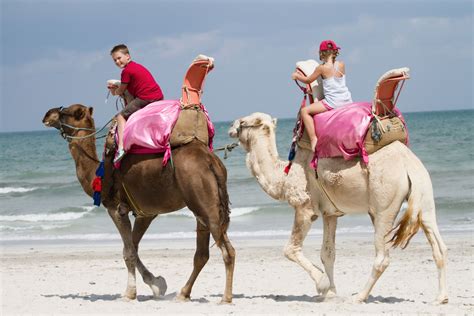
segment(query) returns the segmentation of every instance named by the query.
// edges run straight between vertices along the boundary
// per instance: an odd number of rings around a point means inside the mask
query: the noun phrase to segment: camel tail
[[[399,246],[403,249],[405,249],[414,235],[419,231],[420,227],[423,227],[422,218],[422,213],[434,211],[434,203],[431,180],[427,171],[420,161],[413,155],[409,155],[407,158],[406,169],[407,167],[407,179],[409,182],[409,191],[407,196],[408,204],[408,208],[391,231],[393,235],[390,241],[393,247],[395,248]]]
[[[391,242],[394,249],[399,246],[404,250],[408,245],[413,236],[417,233],[421,225],[421,213],[420,208],[415,208],[413,200],[409,197],[408,204],[408,208],[392,230],[389,232],[394,234],[393,235],[389,242]]]
[[[230,210],[229,203],[230,205],[229,197],[227,189],[227,172],[225,167],[221,161],[216,157],[214,158],[215,163],[211,165],[211,169],[214,174],[215,175],[218,187],[219,203],[219,209],[220,221],[221,227],[223,232],[226,232],[230,221]]]

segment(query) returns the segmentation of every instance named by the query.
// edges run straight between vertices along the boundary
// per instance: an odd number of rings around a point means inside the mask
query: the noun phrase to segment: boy
[[[125,153],[123,147],[123,134],[126,121],[131,114],[151,103],[163,99],[163,94],[161,88],[156,82],[151,73],[143,66],[131,60],[131,57],[127,46],[123,44],[119,44],[112,48],[110,54],[115,64],[122,69],[120,87],[109,83],[108,87],[113,95],[123,95],[127,90],[132,98],[127,100],[125,108],[117,115],[118,131],[118,153],[114,161],[115,164],[122,159]]]

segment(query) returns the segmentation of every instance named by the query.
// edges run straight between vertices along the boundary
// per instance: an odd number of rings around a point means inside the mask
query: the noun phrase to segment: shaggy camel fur
[[[399,142],[395,142],[370,155],[368,167],[363,166],[358,160],[346,161],[342,158],[320,159],[318,163],[317,179],[309,164],[314,152],[299,146],[290,174],[286,176],[283,170],[287,162],[279,160],[275,139],[276,120],[263,113],[254,113],[235,121],[229,131],[229,136],[239,139],[241,145],[247,152],[247,165],[262,187],[268,194],[277,199],[286,200],[295,208],[295,217],[291,238],[285,250],[285,255],[303,267],[315,281],[317,290],[324,297],[336,295],[333,273],[335,256],[335,233],[338,217],[347,214],[368,213],[375,228],[374,240],[376,255],[371,274],[366,285],[353,299],[357,302],[366,301],[373,286],[389,264],[389,248],[399,246],[405,248],[421,226],[432,248],[434,260],[438,269],[439,291],[436,303],[447,303],[446,272],[447,249],[438,231],[431,180],[427,171],[421,162],[406,146]],[[302,253],[302,244],[314,220],[323,215],[323,244],[321,250],[321,257],[325,272],[311,263]],[[395,226],[395,221],[404,200],[408,200],[408,207]],[[309,192],[312,207],[307,207],[306,192]]]
[[[162,168],[162,155],[153,154],[143,155],[127,155],[121,162],[120,171],[112,168],[113,153],[112,149],[105,157],[105,174],[102,191],[102,201],[119,232],[124,244],[123,255],[128,271],[128,280],[124,298],[136,299],[136,282],[135,269],[137,268],[146,284],[150,286],[155,297],[165,294],[166,283],[163,277],[154,277],[143,264],[138,255],[139,242],[154,218],[161,214],[176,211],[186,206],[193,212],[197,220],[197,247],[194,259],[194,267],[191,275],[177,297],[180,300],[189,300],[193,284],[209,258],[210,233],[222,252],[226,270],[226,279],[222,302],[229,304],[232,300],[232,287],[235,256],[235,252],[227,236],[227,230],[229,222],[229,202],[226,184],[228,173],[219,158],[211,152],[205,144],[195,140],[172,151],[174,169],[171,163]],[[99,164],[96,152],[95,137],[89,137],[95,129],[92,115],[93,109],[77,104],[64,108],[52,108],[45,115],[43,122],[47,127],[54,127],[60,130],[69,141],[69,149],[76,165],[77,176],[85,192],[92,197],[91,184],[95,176],[95,172]],[[128,205],[133,205],[137,215],[132,227],[128,214],[128,210],[121,201],[120,196],[124,197],[121,185],[126,188],[129,198]],[[107,143],[113,142],[109,132]]]

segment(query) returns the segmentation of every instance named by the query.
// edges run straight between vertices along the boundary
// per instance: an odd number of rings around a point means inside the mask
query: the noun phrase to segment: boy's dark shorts
[[[150,103],[162,100],[143,100],[139,98],[135,98],[129,102],[121,112],[122,116],[127,120],[131,114],[141,109]]]

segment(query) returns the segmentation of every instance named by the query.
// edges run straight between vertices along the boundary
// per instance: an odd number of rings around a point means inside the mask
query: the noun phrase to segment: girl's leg
[[[317,141],[315,132],[315,128],[314,124],[313,115],[320,113],[326,112],[328,110],[321,101],[313,103],[308,106],[301,109],[300,112],[306,131],[310,139],[311,145],[312,150],[315,151]]]

